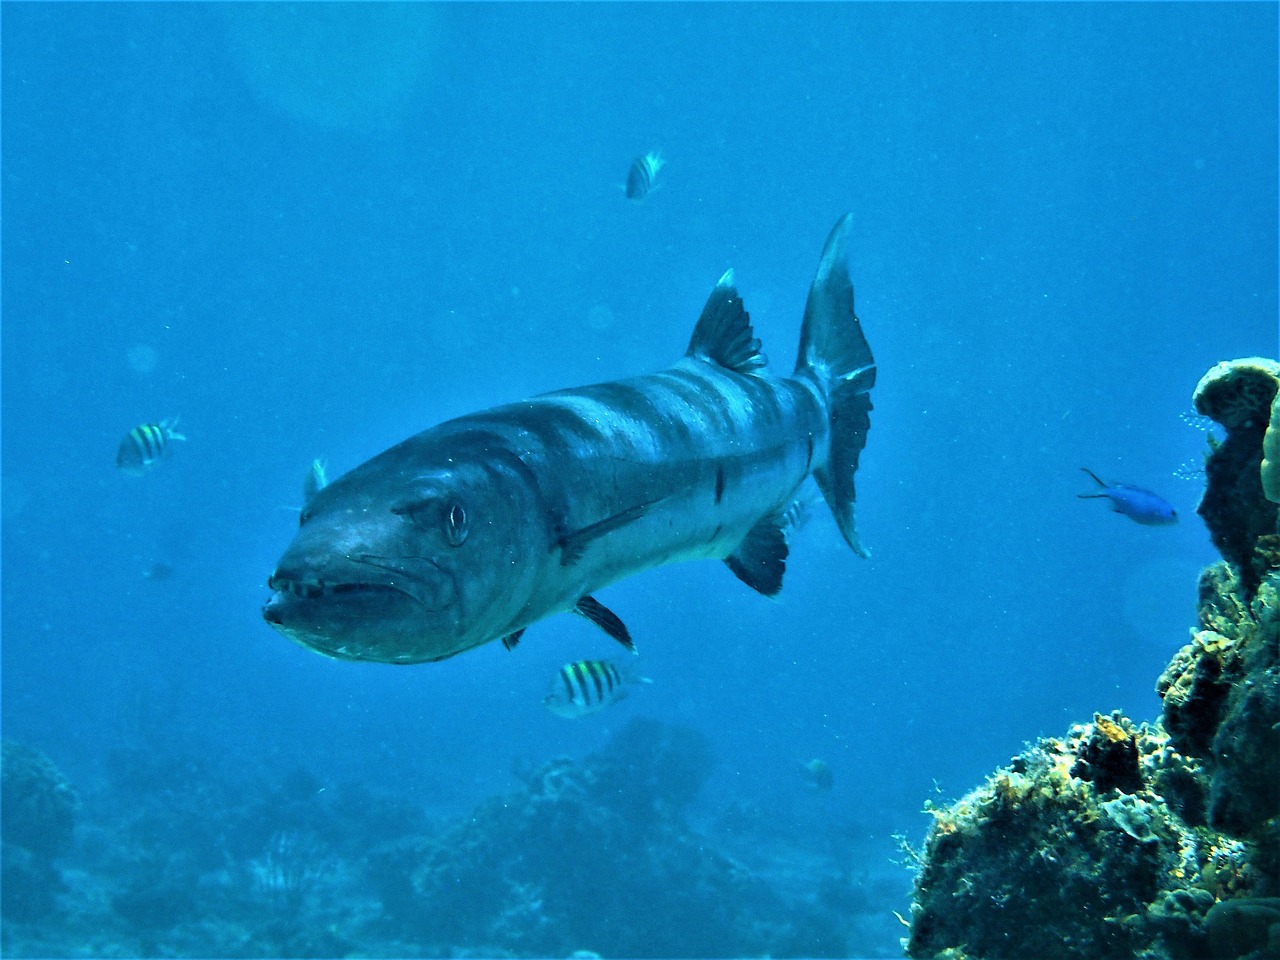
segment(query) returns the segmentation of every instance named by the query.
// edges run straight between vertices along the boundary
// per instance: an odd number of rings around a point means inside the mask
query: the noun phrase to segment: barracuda
[[[391,448],[315,493],[302,512],[300,529],[270,578],[264,618],[287,637],[331,657],[408,664],[444,659],[498,638],[512,648],[529,624],[570,610],[587,617],[629,648],[633,643],[623,622],[594,598],[594,592],[627,576],[668,563],[701,558],[722,559],[739,579],[767,596],[782,589],[791,508],[807,478],[813,476],[849,547],[865,557],[854,526],[855,473],[867,434],[876,366],[855,311],[846,257],[851,217],[845,216],[831,232],[807,300],[795,373],[789,378],[770,377],[730,271],[714,287],[684,357],[664,372],[552,393],[445,422]]]

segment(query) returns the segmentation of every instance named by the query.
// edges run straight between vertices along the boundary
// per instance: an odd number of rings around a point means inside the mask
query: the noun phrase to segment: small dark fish
[[[659,172],[665,163],[658,151],[653,151],[635,159],[632,164],[629,171],[626,186],[626,198],[634,200],[641,200],[649,193],[656,188],[656,179]]]
[[[156,562],[143,573],[144,578],[152,581],[161,582],[169,580],[175,572],[175,568],[170,565],[163,562]]]
[[[169,441],[186,440],[185,436],[176,432],[178,417],[162,419],[159,423],[142,424],[130,430],[119,445],[116,464],[121,471],[132,476],[142,476],[167,455]]]
[[[1109,485],[1087,468],[1080,468],[1097,483],[1100,489],[1097,493],[1079,494],[1079,499],[1106,498],[1112,500],[1113,510],[1129,517],[1138,523],[1146,525],[1168,525],[1178,522],[1176,509],[1160,496],[1148,490],[1126,484]]]
[[[822,791],[828,791],[832,789],[834,781],[832,770],[827,762],[819,758],[815,758],[800,764],[809,783],[814,787]]]
[[[649,683],[648,678],[638,677],[627,679],[611,661],[585,660],[566,664],[557,674],[550,692],[542,702],[552,713],[565,718],[574,719],[598,712],[625,697],[629,686],[635,683]]]

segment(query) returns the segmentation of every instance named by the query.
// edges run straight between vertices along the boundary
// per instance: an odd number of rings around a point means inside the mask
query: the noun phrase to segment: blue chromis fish
[[[557,715],[569,719],[574,719],[598,712],[625,697],[630,687],[640,683],[650,683],[649,678],[632,675],[626,676],[613,662],[605,660],[583,660],[564,665],[557,674],[550,691],[543,701],[548,710]]]
[[[834,227],[824,248],[803,316],[797,362],[790,376],[771,376],[730,270],[713,288],[683,357],[664,372],[560,391],[453,419],[409,438],[321,488],[301,512],[299,529],[268,579],[264,619],[289,639],[333,658],[403,664],[442,660],[497,639],[512,648],[530,625],[564,611],[584,616],[630,650],[633,642],[622,620],[592,594],[633,574],[674,562],[706,558],[722,560],[739,580],[768,597],[780,592],[789,549],[787,535],[801,487],[812,477],[852,551],[866,557],[855,527],[855,474],[869,428],[876,365],[854,309],[854,293],[847,266],[851,216]]]
[[[659,152],[653,151],[635,159],[630,167],[625,188],[626,198],[634,200],[641,200],[657,187],[656,179],[665,162]]]
[[[128,432],[119,445],[116,461],[116,465],[123,473],[133,476],[143,476],[168,454],[170,441],[183,441],[188,438],[176,431],[178,417],[164,419],[156,423],[146,423],[135,427]]]
[[[1129,517],[1138,523],[1146,525],[1167,525],[1177,523],[1178,517],[1175,508],[1160,496],[1149,490],[1126,484],[1108,484],[1087,468],[1080,468],[1095,481],[1099,488],[1098,492],[1078,494],[1079,499],[1104,498],[1111,500],[1114,511]]]

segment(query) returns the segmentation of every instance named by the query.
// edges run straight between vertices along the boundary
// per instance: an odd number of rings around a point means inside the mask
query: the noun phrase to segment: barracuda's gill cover
[[[557,392],[451,420],[408,439],[317,491],[302,511],[300,529],[268,581],[273,594],[263,610],[265,619],[287,636],[330,657],[403,664],[439,660],[499,638],[512,647],[528,625],[558,612],[578,611],[630,647],[626,626],[590,594],[606,585],[651,567],[693,558],[722,558],[738,578],[768,596],[781,589],[791,505],[805,479],[812,473],[851,548],[865,556],[854,527],[854,475],[868,430],[875,365],[855,312],[846,259],[850,217],[844,217],[829,236],[806,306],[798,361],[791,378],[770,377],[730,272],[717,283],[696,326],[686,356],[664,372]]]

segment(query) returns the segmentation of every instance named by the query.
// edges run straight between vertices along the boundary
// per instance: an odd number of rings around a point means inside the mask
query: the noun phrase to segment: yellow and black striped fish
[[[656,179],[658,174],[665,162],[659,152],[653,151],[635,159],[632,164],[629,171],[626,186],[626,198],[634,200],[641,200],[652,190],[656,188]]]
[[[169,441],[186,440],[185,436],[176,432],[178,417],[164,419],[157,423],[140,424],[129,431],[119,445],[116,464],[121,471],[132,476],[142,476],[167,454]]]
[[[557,674],[550,692],[544,699],[544,705],[552,712],[564,718],[574,719],[597,712],[625,697],[629,686],[635,682],[649,683],[648,678],[638,677],[628,679],[611,661],[584,660],[566,664]]]

